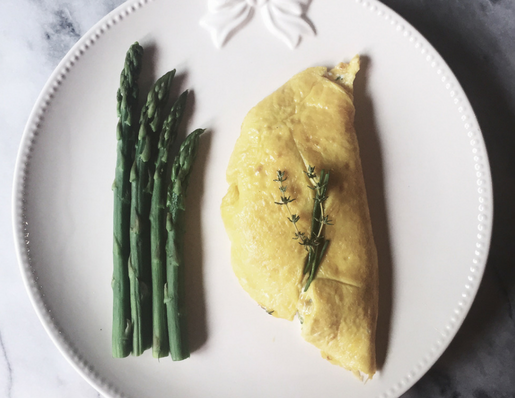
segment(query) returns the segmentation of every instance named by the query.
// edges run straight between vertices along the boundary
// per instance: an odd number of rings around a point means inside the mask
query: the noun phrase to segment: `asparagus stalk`
[[[166,254],[165,250],[166,234],[166,196],[167,180],[170,162],[168,162],[170,149],[177,135],[177,130],[182,118],[188,92],[186,90],[173,105],[169,115],[163,124],[158,144],[158,155],[156,159],[155,168],[153,190],[150,213],[151,260],[152,276],[152,296],[154,339],[153,353],[157,358],[167,355],[168,342],[165,305],[164,300],[164,288],[166,276]]]
[[[187,336],[186,311],[185,312],[184,269],[185,198],[189,178],[198,148],[199,136],[205,131],[199,128],[189,135],[182,144],[180,150],[173,163],[170,184],[168,188],[166,229],[167,233],[166,253],[167,257],[166,268],[167,280],[164,291],[168,326],[170,351],[172,359],[176,361],[188,358],[190,354]]]
[[[138,138],[135,157],[130,177],[132,194],[130,218],[130,255],[129,268],[131,311],[131,315],[133,327],[133,344],[132,351],[133,355],[141,355],[144,350],[152,346],[152,326],[151,317],[152,311],[151,290],[151,266],[149,213],[150,209],[153,180],[152,180],[157,135],[163,120],[163,109],[168,99],[171,83],[175,74],[175,69],[157,80],[151,88],[144,106],[141,112]],[[167,347],[163,350],[167,356]]]
[[[115,180],[113,184],[114,197],[113,238],[113,278],[112,282],[113,300],[112,356],[116,358],[121,358],[129,355],[132,345],[132,324],[130,310],[130,296],[128,266],[130,247],[130,236],[129,232],[130,220],[130,206],[131,188],[129,179],[134,147],[137,118],[136,112],[139,91],[137,82],[140,75],[143,52],[143,48],[136,42],[129,49],[126,54],[125,63],[120,78],[120,86],[117,93],[117,112],[119,119],[117,127],[117,158],[115,174]]]

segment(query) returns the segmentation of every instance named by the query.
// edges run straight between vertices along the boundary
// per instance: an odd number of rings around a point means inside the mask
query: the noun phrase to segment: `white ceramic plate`
[[[307,13],[318,34],[304,38],[296,50],[291,50],[266,30],[259,13],[220,50],[214,48],[209,33],[198,25],[207,8],[205,1],[171,0],[128,2],[107,16],[77,43],[51,76],[30,117],[20,149],[14,185],[14,226],[20,265],[30,297],[44,325],[57,347],[92,385],[108,397],[306,397],[310,396],[397,397],[418,380],[446,348],[464,319],[477,290],[487,256],[492,222],[492,192],[488,161],[482,137],[468,100],[448,67],[422,36],[392,11],[376,1],[313,0]],[[349,60],[357,52],[365,58],[356,83],[356,120],[376,242],[380,260],[380,310],[377,342],[380,372],[364,386],[344,370],[321,359],[317,349],[301,340],[298,323],[274,319],[257,306],[238,285],[230,266],[230,246],[221,221],[219,206],[226,189],[225,170],[244,115],[250,108],[303,68]],[[137,39],[146,49],[142,84],[144,92],[153,78],[174,67],[179,71],[174,92],[190,87],[194,94],[186,131],[203,126],[210,130],[203,138],[189,193],[187,246],[189,327],[194,350],[189,360],[174,364],[168,357],[157,362],[148,350],[141,358],[111,359],[112,191],[115,161],[116,91],[126,49]]]

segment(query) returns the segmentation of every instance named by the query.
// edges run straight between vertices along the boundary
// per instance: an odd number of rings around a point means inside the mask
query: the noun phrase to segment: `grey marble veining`
[[[495,214],[492,244],[485,275],[471,310],[456,337],[442,356],[430,370],[403,398],[515,398],[515,101],[515,1],[508,0],[382,0],[415,26],[435,47],[451,67],[467,94],[478,117],[489,153],[494,182]],[[122,0],[3,0],[0,6],[0,155],[0,280],[0,397],[14,398],[43,397],[67,397],[92,398],[101,396],[82,379],[60,354],[48,337],[36,316],[23,287],[14,252],[11,228],[10,203],[12,179],[17,150],[25,123],[36,98],[53,69],[75,42],[99,19],[120,4]]]
[[[5,377],[5,384],[4,391],[6,391],[8,396],[12,396],[13,376],[13,371],[10,359],[7,353],[3,340],[2,336],[0,334],[0,349],[2,356],[2,362],[3,368],[2,372]]]

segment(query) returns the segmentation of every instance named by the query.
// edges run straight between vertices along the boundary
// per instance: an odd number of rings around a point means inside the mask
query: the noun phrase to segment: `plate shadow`
[[[385,200],[384,173],[384,163],[378,129],[375,122],[373,101],[367,91],[367,78],[371,61],[369,57],[365,55],[360,57],[361,67],[354,83],[354,101],[356,110],[355,121],[355,127],[360,147],[360,152],[375,243],[377,248],[379,271],[379,300],[378,319],[376,337],[376,344],[377,368],[382,369],[387,356],[391,324],[393,267],[389,231],[389,223]]]

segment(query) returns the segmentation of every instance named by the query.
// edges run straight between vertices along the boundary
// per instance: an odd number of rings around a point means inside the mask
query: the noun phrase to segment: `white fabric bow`
[[[242,27],[252,18],[255,8],[260,8],[265,24],[269,30],[288,44],[289,47],[293,49],[298,45],[303,35],[315,35],[315,30],[304,14],[311,0],[208,0],[208,14],[203,17],[200,22],[203,27],[210,31],[213,41],[216,47],[221,48],[230,37],[237,29]]]

